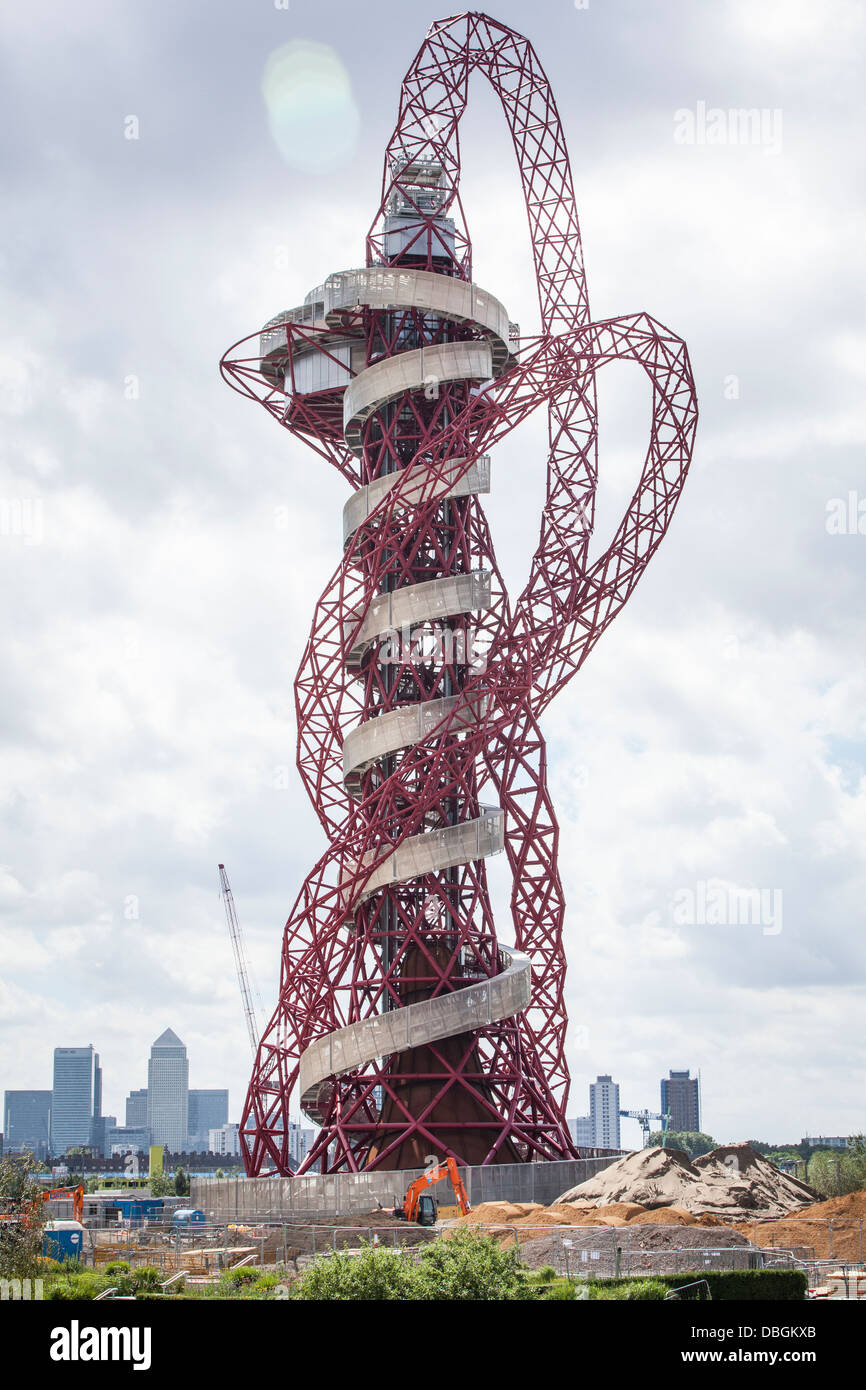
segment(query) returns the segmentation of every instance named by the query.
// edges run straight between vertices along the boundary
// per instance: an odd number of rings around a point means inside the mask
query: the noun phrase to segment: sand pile
[[[516,1204],[501,1202],[490,1202],[477,1205],[470,1214],[449,1223],[450,1230],[482,1226],[493,1234],[506,1236],[513,1240],[515,1233],[521,1241],[533,1239],[544,1227],[607,1227],[614,1228],[655,1225],[686,1227],[711,1225],[718,1228],[724,1224],[716,1217],[705,1215],[697,1217],[685,1209],[673,1206],[651,1210],[633,1202],[619,1202],[598,1206],[588,1203],[557,1202],[546,1208],[537,1204]]]
[[[783,1219],[764,1222],[744,1222],[736,1228],[762,1247],[806,1248],[813,1250],[815,1259],[838,1259],[842,1261],[860,1263],[866,1254],[866,1189],[849,1194],[817,1202],[789,1214]]]
[[[816,1193],[805,1184],[777,1169],[746,1143],[719,1148],[693,1162],[682,1151],[659,1148],[644,1149],[624,1157],[560,1197],[559,1204],[593,1201],[598,1209],[617,1203],[632,1203],[656,1213],[663,1209],[680,1208],[694,1216],[706,1214],[719,1217],[784,1216],[815,1201]]]
[[[793,1215],[798,1219],[810,1219],[819,1217],[828,1219],[840,1217],[847,1217],[866,1220],[866,1190],[860,1190],[852,1193],[818,1202]]]

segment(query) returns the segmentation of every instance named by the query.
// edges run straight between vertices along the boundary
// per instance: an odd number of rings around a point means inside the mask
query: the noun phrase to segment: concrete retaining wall
[[[378,1203],[390,1208],[403,1198],[408,1184],[424,1170],[416,1169],[399,1171],[325,1175],[312,1174],[293,1178],[192,1178],[190,1203],[217,1221],[246,1221],[371,1213]],[[593,1151],[598,1156],[555,1162],[477,1166],[461,1170],[473,1207],[485,1201],[525,1201],[549,1204],[570,1188],[587,1179],[616,1160],[620,1152]],[[448,1180],[437,1186],[437,1198],[443,1206],[453,1201]]]

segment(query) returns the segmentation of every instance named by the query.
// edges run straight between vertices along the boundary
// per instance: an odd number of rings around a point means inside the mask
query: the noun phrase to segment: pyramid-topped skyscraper
[[[184,1152],[187,1146],[188,1094],[188,1061],[185,1045],[172,1029],[168,1028],[153,1042],[148,1067],[147,1122],[152,1144],[164,1146],[173,1152]]]

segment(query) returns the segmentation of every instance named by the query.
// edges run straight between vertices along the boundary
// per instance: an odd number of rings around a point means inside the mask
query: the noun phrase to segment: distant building
[[[102,1077],[99,1058],[92,1045],[85,1047],[55,1048],[51,1116],[51,1151],[53,1156],[60,1157],[71,1147],[88,1146],[92,1143],[93,1121],[101,1117],[101,1093]]]
[[[835,1136],[831,1137],[823,1136],[808,1137],[808,1136],[800,1140],[800,1144],[820,1148],[843,1149],[847,1148],[849,1141],[847,1137],[841,1136]]]
[[[104,1157],[110,1156],[109,1134],[117,1125],[116,1116],[101,1116],[94,1118],[92,1123],[91,1136],[91,1146],[95,1149]]]
[[[19,1152],[25,1149],[33,1152],[37,1158],[45,1159],[50,1153],[50,1121],[52,1097],[52,1090],[14,1090],[5,1092],[4,1103],[4,1144],[6,1152]]]
[[[188,1105],[188,1146],[190,1152],[199,1152],[209,1149],[209,1134],[212,1129],[220,1129],[228,1123],[229,1094],[227,1089],[190,1089]]]
[[[108,1130],[107,1136],[108,1156],[130,1153],[148,1152],[150,1145],[150,1131],[145,1127],[120,1127],[116,1126]]]
[[[148,1093],[146,1087],[130,1091],[125,1104],[125,1121],[126,1127],[137,1128],[143,1128],[147,1126],[147,1097]]]
[[[600,1075],[595,1083],[590,1084],[590,1114],[593,1138],[592,1145],[600,1148],[617,1149],[621,1148],[620,1137],[620,1105],[618,1084],[613,1082],[610,1075]]]
[[[289,1153],[291,1166],[296,1169],[301,1163],[312,1146],[315,1131],[311,1128],[303,1128],[299,1122],[289,1120]]]
[[[113,1129],[108,1130],[106,1141],[108,1148],[108,1158],[112,1158],[116,1154],[145,1154],[150,1147],[150,1130],[145,1126],[134,1129],[128,1125],[115,1125]]]
[[[669,1129],[675,1132],[700,1132],[700,1107],[699,1082],[697,1078],[691,1078],[689,1070],[681,1071],[670,1070],[668,1079],[661,1080],[661,1114],[670,1113]]]
[[[224,1125],[218,1128],[210,1129],[208,1137],[208,1149],[211,1153],[235,1157],[240,1156],[239,1125],[234,1123]]]
[[[573,1117],[567,1121],[573,1141],[579,1147],[594,1147],[594,1136],[592,1115]]]
[[[172,1152],[185,1152],[187,1148],[188,1100],[188,1061],[185,1045],[169,1027],[153,1042],[148,1067],[147,1107],[147,1127],[150,1131],[152,1145],[163,1145]]]

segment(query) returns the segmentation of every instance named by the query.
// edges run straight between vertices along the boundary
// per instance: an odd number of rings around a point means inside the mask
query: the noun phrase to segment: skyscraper
[[[571,1118],[567,1121],[575,1145],[580,1148],[593,1147],[595,1143],[592,1117],[589,1115]]]
[[[669,1129],[675,1132],[698,1132],[700,1128],[700,1107],[699,1082],[697,1078],[691,1078],[689,1070],[681,1071],[670,1070],[668,1079],[661,1079],[661,1111],[663,1115],[670,1112]]]
[[[621,1148],[619,1111],[620,1105],[618,1084],[613,1082],[610,1075],[600,1075],[595,1083],[590,1084],[590,1108],[594,1147],[616,1149]]]
[[[70,1146],[89,1146],[93,1140],[93,1121],[101,1115],[101,1071],[98,1055],[91,1044],[86,1047],[55,1048],[50,1130],[52,1156],[62,1156]]]
[[[174,1152],[184,1152],[187,1146],[188,1100],[188,1064],[186,1047],[169,1027],[153,1042],[148,1068],[147,1109],[147,1125],[153,1145],[162,1145]]]
[[[50,1143],[50,1123],[52,1091],[48,1090],[5,1091],[4,1106],[4,1142],[7,1152],[18,1152],[25,1148],[32,1151],[37,1158],[43,1159],[48,1155]]]
[[[146,1087],[130,1091],[125,1104],[125,1126],[132,1128],[145,1128],[147,1124],[147,1097],[148,1093]]]
[[[207,1151],[209,1146],[209,1131],[221,1129],[228,1123],[228,1111],[229,1095],[227,1089],[191,1089],[189,1093],[188,1116],[188,1142],[191,1151]]]

